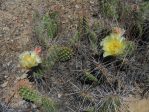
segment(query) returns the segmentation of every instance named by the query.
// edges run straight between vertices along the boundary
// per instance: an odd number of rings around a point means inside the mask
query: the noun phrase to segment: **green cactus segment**
[[[98,82],[98,79],[94,76],[88,71],[87,70],[84,72],[84,77],[85,75],[86,79],[94,82]]]
[[[72,54],[73,54],[72,49],[71,49],[67,47],[61,47],[60,49],[59,47],[58,55],[59,61],[63,61],[61,62],[68,61],[70,58],[71,60]]]
[[[42,100],[42,106],[44,111],[49,112],[57,112],[56,104],[53,100],[43,97]]]
[[[44,64],[43,65],[45,66],[45,70],[48,69],[52,69],[58,59],[58,55],[57,57],[58,53],[58,48],[60,48],[56,45],[54,45],[49,48],[48,53],[47,59],[45,59],[44,63],[43,61]]]
[[[30,101],[37,103],[41,102],[41,98],[40,95],[39,95],[34,91],[26,87],[21,87],[19,90],[19,95],[23,98]]]
[[[47,68],[48,70],[52,69],[56,62],[59,61],[65,61],[69,60],[72,56],[73,52],[72,54],[72,49],[71,49],[67,47],[63,47],[55,45],[51,46],[48,50],[48,52],[47,59],[44,60],[42,64],[43,67],[46,72]]]
[[[53,40],[57,35],[59,30],[59,23],[60,25],[59,18],[59,14],[56,12],[51,11],[49,12],[45,13],[47,14],[42,15],[38,12],[34,14],[34,19],[35,25],[34,30],[39,43],[44,47],[48,48],[49,46],[49,41]]]
[[[56,36],[58,29],[58,24],[56,20],[57,20],[57,14],[55,13],[50,14],[50,16],[47,12],[47,14],[43,16],[43,20],[42,21],[44,25],[44,28],[47,32],[48,37],[50,38],[54,38]]]
[[[35,91],[34,91],[27,87],[21,87],[19,90],[19,95],[26,100],[28,100],[34,102],[36,104],[41,105],[43,110],[45,111],[43,112],[57,112],[57,108],[55,107],[57,107],[56,103],[52,100],[48,98],[43,97],[45,96],[41,96]]]
[[[119,111],[121,106],[121,102],[119,96],[109,96],[106,98],[105,99],[103,102],[102,106],[100,108],[99,112],[121,112]]]
[[[54,46],[50,47],[49,51],[48,60],[48,64],[52,63],[51,64],[51,65],[55,63],[55,62],[59,60],[60,61],[65,61],[69,60],[72,56],[73,52],[71,48],[58,46]]]
[[[37,74],[36,72],[33,73],[33,77],[36,78],[42,78],[43,76],[43,71],[42,70],[38,70]]]

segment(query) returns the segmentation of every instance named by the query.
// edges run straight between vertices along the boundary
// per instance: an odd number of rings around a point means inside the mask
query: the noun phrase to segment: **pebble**
[[[90,1],[90,4],[94,4],[94,1]]]
[[[5,31],[9,31],[10,30],[9,27],[4,27],[3,30]]]
[[[34,104],[32,104],[33,109],[34,108],[36,108],[38,107]]]
[[[58,98],[61,98],[62,94],[58,94]]]
[[[5,82],[0,86],[3,88],[7,86],[8,82],[7,80],[6,82]]]
[[[4,78],[8,78],[9,77],[5,75]]]
[[[25,74],[25,73],[19,77],[15,78],[18,80],[25,79],[26,78],[28,74]]]
[[[75,5],[75,8],[79,9],[79,5]]]
[[[21,107],[22,109],[26,109],[30,106],[29,103],[28,103],[24,100],[22,100],[15,104],[16,107]]]

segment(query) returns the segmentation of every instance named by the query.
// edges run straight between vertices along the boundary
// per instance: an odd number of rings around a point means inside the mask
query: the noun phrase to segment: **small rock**
[[[17,19],[17,17],[13,17],[12,19],[13,21]]]
[[[10,30],[9,27],[4,27],[3,30],[5,31],[9,31]]]
[[[16,107],[19,107],[23,109],[26,109],[31,105],[24,100],[22,100],[15,104]]]
[[[24,79],[26,78],[28,74],[25,74],[25,73],[19,78]]]
[[[25,74],[25,73],[19,77],[15,78],[18,80],[25,79],[26,78],[28,74]]]
[[[32,104],[33,109],[34,108],[36,108],[38,107],[34,104]]]
[[[58,94],[58,98],[61,98],[62,94]]]
[[[23,25],[25,24],[21,24],[21,27],[25,26]]]
[[[7,86],[8,82],[7,80],[6,82],[5,82],[0,86],[3,88]]]
[[[8,78],[9,77],[5,75],[4,78]]]
[[[94,4],[94,1],[90,1],[90,4]]]
[[[79,5],[75,5],[75,8],[79,9]]]
[[[27,101],[21,100],[23,101],[19,101],[18,104],[20,106],[24,105],[26,102]]]

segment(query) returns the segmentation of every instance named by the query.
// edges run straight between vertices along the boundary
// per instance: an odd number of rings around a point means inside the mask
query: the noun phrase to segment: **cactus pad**
[[[34,91],[27,87],[21,87],[19,90],[19,95],[26,100],[32,101],[33,102],[38,103],[42,100],[41,99],[40,95],[39,95]]]

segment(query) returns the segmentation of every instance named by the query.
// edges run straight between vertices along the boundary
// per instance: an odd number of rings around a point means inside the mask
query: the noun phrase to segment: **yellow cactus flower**
[[[38,66],[39,63],[41,63],[41,59],[36,51],[25,51],[27,52],[23,52],[19,57],[19,61],[22,67],[27,68],[29,69],[33,67]]]
[[[115,30],[108,36],[103,39],[100,44],[103,48],[104,52],[103,56],[105,57],[108,56],[112,55],[113,56],[122,55],[124,53],[126,46],[126,41],[124,37],[122,37],[123,33],[123,31],[121,31],[121,30],[116,28],[116,30]]]

